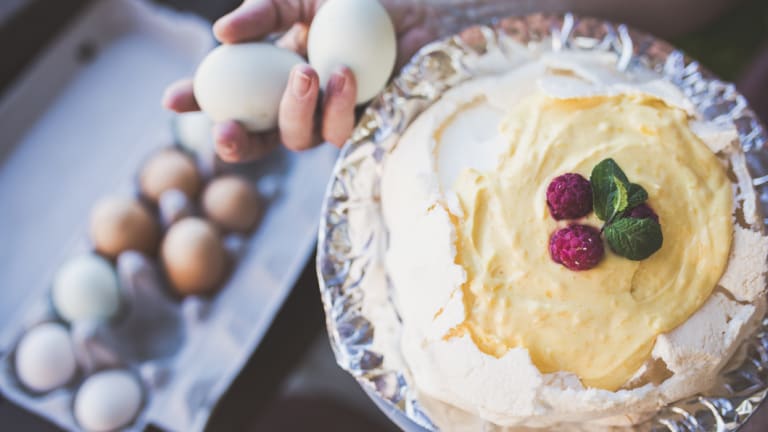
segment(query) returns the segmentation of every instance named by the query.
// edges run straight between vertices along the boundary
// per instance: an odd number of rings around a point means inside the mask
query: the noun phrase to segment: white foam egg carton
[[[116,264],[128,310],[116,324],[77,324],[70,329],[78,350],[80,365],[78,376],[67,386],[39,396],[22,387],[13,370],[14,347],[27,329],[41,321],[54,319],[49,294],[54,273],[68,258],[90,250],[87,233],[89,208],[101,197],[115,194],[129,196],[135,194],[136,173],[148,154],[173,142],[172,115],[161,108],[159,100],[165,86],[179,77],[191,75],[199,61],[214,45],[208,21],[139,0],[100,0],[94,3],[44,52],[0,102],[0,338],[0,390],[2,396],[68,430],[80,430],[72,412],[73,398],[80,384],[92,371],[117,365],[135,373],[144,386],[143,408],[128,430],[143,430],[148,424],[170,431],[202,431],[217,400],[221,397],[260,342],[301,271],[315,244],[316,224],[325,186],[337,153],[328,146],[298,155],[282,151],[243,173],[270,199],[257,229],[248,238],[232,239],[238,250],[238,263],[220,291],[213,298],[171,298],[157,286],[156,267],[138,254],[124,253]]]

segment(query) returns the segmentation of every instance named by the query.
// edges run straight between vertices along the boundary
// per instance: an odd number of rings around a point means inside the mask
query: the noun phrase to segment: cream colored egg
[[[342,66],[348,66],[355,75],[357,85],[357,104],[364,103],[376,96],[385,86],[392,72],[396,58],[396,34],[388,13],[377,0],[330,0],[318,10],[309,31],[308,40],[308,55],[310,63],[317,71],[323,88],[325,88],[332,73]]]
[[[96,319],[107,320],[113,317],[118,311],[120,304],[120,293],[116,271],[106,259],[94,254],[84,254],[69,260],[59,269],[54,278],[51,295],[53,305],[59,315],[65,320],[71,322]]]
[[[291,68],[305,61],[295,53],[266,43],[244,43],[231,45],[222,45],[212,50],[199,66],[195,74],[193,87],[195,97],[202,110],[217,122],[236,120],[252,131],[263,131],[275,128],[277,124],[279,104],[287,84]]]
[[[77,391],[74,402],[74,414],[79,425],[85,430],[95,432],[104,432],[117,430],[130,424],[137,416],[142,404],[142,388],[135,375],[127,371],[121,370],[107,370],[95,374],[86,379]]]
[[[160,227],[153,215],[138,200],[122,197],[106,197],[99,201],[91,211],[90,224],[90,235],[96,251],[113,259],[126,250],[135,250],[151,256],[155,254],[159,241]]]
[[[207,218],[226,230],[244,233],[250,231],[255,225],[260,215],[261,207],[260,199],[253,185],[243,178],[236,176],[222,176],[210,182],[202,194],[202,207]]]
[[[77,368],[73,344],[67,329],[63,325],[56,323],[45,323],[37,326],[28,331],[20,341],[15,352],[14,363],[16,374],[23,385],[34,392],[47,392],[63,386],[72,381]]]
[[[211,293],[223,282],[227,265],[227,257],[222,239],[218,231],[211,223],[199,218],[185,218],[170,227],[164,239],[161,248],[162,261],[167,275],[173,287],[182,295],[197,295]]]
[[[177,189],[181,191],[190,199],[194,199],[201,189],[203,181],[200,173],[194,160],[186,154],[178,150],[172,149],[164,149],[151,156],[144,164],[139,175],[140,188],[144,196],[156,203],[163,192],[172,189]]]

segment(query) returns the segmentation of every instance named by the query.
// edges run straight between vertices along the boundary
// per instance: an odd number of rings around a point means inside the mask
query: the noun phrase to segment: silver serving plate
[[[512,44],[562,51],[571,50],[616,53],[618,70],[629,71],[637,67],[650,68],[681,89],[707,121],[735,125],[738,131],[764,214],[768,214],[768,152],[764,128],[732,84],[721,81],[695,61],[667,43],[628,27],[590,18],[578,18],[572,15],[535,15],[500,19],[488,26],[471,27],[457,35],[425,46],[410,62],[393,82],[368,108],[338,160],[326,194],[320,227],[317,266],[330,339],[339,365],[353,375],[383,411],[400,427],[409,431],[433,431],[438,429],[420,407],[408,370],[400,363],[387,362],[378,346],[372,318],[366,315],[367,287],[377,285],[389,289],[382,263],[383,252],[387,246],[387,230],[381,213],[379,186],[383,163],[402,133],[419,114],[437,100],[447,90],[463,82],[489,73],[483,66],[483,60],[493,55],[515,56]],[[705,395],[697,395],[664,407],[636,429],[654,431],[735,431],[746,422],[768,394],[768,317],[763,317],[761,324],[721,373],[721,382]],[[389,300],[392,316],[397,317],[396,307]]]

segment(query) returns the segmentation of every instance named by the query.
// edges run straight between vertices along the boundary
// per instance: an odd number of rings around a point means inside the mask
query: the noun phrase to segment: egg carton
[[[191,75],[199,62],[214,45],[208,21],[138,0],[104,0],[94,3],[49,47],[0,101],[0,273],[0,392],[2,396],[68,430],[81,430],[74,416],[75,396],[87,378],[105,370],[121,369],[140,386],[140,412],[126,429],[143,430],[150,426],[171,431],[202,431],[213,408],[262,339],[314,248],[317,219],[326,182],[337,154],[329,146],[298,155],[280,150],[263,162],[233,170],[252,181],[267,203],[257,228],[249,235],[228,235],[224,242],[229,255],[236,261],[226,281],[212,296],[174,296],[158,261],[129,250],[110,262],[119,278],[121,311],[110,321],[84,321],[66,325],[51,304],[51,284],[59,267],[71,257],[93,253],[87,231],[90,208],[101,197],[115,195],[129,197],[137,195],[137,172],[149,155],[177,141],[188,145],[182,150],[194,155],[202,173],[209,178],[231,168],[218,166],[212,156],[206,122],[193,121],[184,127],[160,107],[159,98],[165,86],[178,77]],[[43,394],[28,390],[18,379],[15,365],[17,344],[29,330],[50,322],[64,325],[73,342],[78,373],[62,387]],[[199,209],[171,190],[163,196],[155,213],[165,226]]]

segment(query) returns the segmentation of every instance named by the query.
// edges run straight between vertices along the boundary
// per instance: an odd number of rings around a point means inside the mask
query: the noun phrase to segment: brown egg
[[[226,272],[227,262],[226,253],[222,239],[218,231],[211,223],[199,218],[185,218],[170,227],[163,241],[161,248],[162,261],[167,275],[171,283],[178,293],[185,295],[212,293],[222,283]]]
[[[165,149],[154,154],[144,165],[139,176],[140,188],[144,196],[156,203],[163,192],[172,189],[178,189],[185,193],[190,199],[194,199],[200,191],[202,184],[202,178],[193,159],[179,150]]]
[[[253,186],[244,178],[230,175],[217,178],[209,183],[203,193],[202,200],[202,207],[205,214],[209,219],[225,230],[244,233],[253,229],[261,213],[261,204],[258,193]]]
[[[111,258],[115,258],[122,252],[128,250],[135,250],[150,256],[155,255],[160,237],[160,228],[155,218],[141,203],[134,199],[121,197],[108,197],[102,199],[93,207],[90,217],[90,234],[92,242],[99,253]]]

